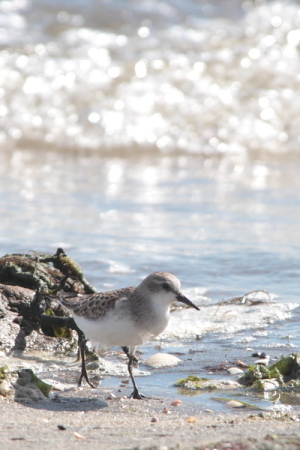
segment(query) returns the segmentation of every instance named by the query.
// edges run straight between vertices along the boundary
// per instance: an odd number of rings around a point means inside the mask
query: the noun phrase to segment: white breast
[[[143,344],[150,336],[146,337],[137,327],[131,319],[127,318],[121,318],[109,313],[104,319],[98,319],[94,321],[89,320],[83,317],[80,317],[73,315],[75,321],[78,326],[83,332],[87,338],[95,344],[104,344],[110,346],[134,346]]]
[[[160,334],[164,330],[168,324],[170,317],[170,303],[167,296],[163,296],[160,294],[152,297],[151,302],[151,313],[147,319],[143,323],[143,325],[151,335],[156,336]]]

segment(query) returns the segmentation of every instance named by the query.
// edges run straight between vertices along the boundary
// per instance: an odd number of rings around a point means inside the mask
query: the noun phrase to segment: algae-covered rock
[[[239,383],[232,380],[215,380],[206,378],[202,378],[194,375],[191,375],[184,379],[179,379],[175,384],[175,386],[187,389],[194,390],[205,390],[226,389],[235,389],[240,387]]]
[[[9,370],[8,366],[3,366],[1,367],[0,368],[0,396],[4,397],[8,397],[13,392],[13,388],[11,382],[11,374]]]
[[[280,386],[279,382],[275,379],[265,379],[263,380],[258,380],[252,385],[252,389],[253,389],[259,392],[264,392],[277,390]]]
[[[0,367],[0,382],[4,379],[6,379],[9,373],[9,369],[7,365]]]
[[[199,387],[201,386],[203,382],[209,381],[209,379],[207,378],[202,378],[195,375],[191,375],[186,378],[182,379],[179,379],[175,384],[175,386],[180,387],[186,387],[187,383],[194,383],[195,387]]]
[[[286,386],[291,388],[296,392],[300,392],[300,379],[296,379],[298,380],[290,380],[286,385]]]
[[[269,373],[268,369],[264,366],[256,364],[249,366],[249,368],[247,372],[241,377],[237,380],[242,384],[248,386],[252,385],[258,380],[269,378]]]
[[[293,380],[299,380],[300,376],[300,356],[297,354],[292,354],[286,357],[284,356],[278,361],[274,364],[269,367],[264,367],[266,366],[256,364],[249,367],[249,370],[241,377],[237,380],[243,385],[255,387],[259,390],[266,390],[263,386],[269,386],[268,384],[264,384],[261,380],[273,380],[280,386],[284,386],[288,381]]]
[[[69,291],[73,291],[72,287],[76,278],[76,292],[87,293],[96,293],[95,289],[86,279],[80,266],[59,247],[54,255],[47,255],[35,253],[27,254],[7,254],[0,258],[0,283],[7,285],[14,285],[30,289],[35,291],[39,289],[49,293],[59,285],[66,275],[69,277],[63,282]]]
[[[273,371],[279,371],[281,375],[285,378],[285,381],[292,379],[299,379],[300,377],[300,355],[299,355],[295,353],[285,357],[283,356],[279,361],[269,367],[270,374]]]
[[[36,402],[40,403],[49,402],[50,400],[43,395],[41,391],[37,388],[37,386],[32,383],[29,383],[29,384],[25,386],[21,386],[17,385],[15,387],[15,396],[14,398],[16,402],[25,403],[36,403]]]
[[[66,292],[85,293],[95,293],[96,289],[87,281],[79,265],[59,247],[54,255],[39,254],[34,252],[27,254],[8,254],[0,257],[0,350],[14,354],[30,350],[35,350],[60,351],[64,351],[65,347],[69,348],[71,344],[63,342],[66,338],[71,340],[73,334],[71,329],[63,325],[58,326],[55,322],[57,316],[65,318],[65,313],[62,309],[56,296],[58,289]],[[39,342],[31,337],[39,332]],[[44,316],[50,319],[46,324]],[[65,338],[60,340],[48,338]],[[51,318],[47,314],[56,316]]]
[[[37,387],[42,394],[46,397],[48,397],[50,392],[52,388],[52,386],[46,383],[36,376],[31,369],[24,369],[19,372],[17,382],[18,385],[23,387],[32,384]]]

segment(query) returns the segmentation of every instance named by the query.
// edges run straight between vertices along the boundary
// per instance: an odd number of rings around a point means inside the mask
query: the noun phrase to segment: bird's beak
[[[178,301],[183,303],[196,309],[196,310],[200,310],[200,308],[199,308],[194,304],[186,297],[181,293],[179,293],[176,298],[177,300]]]

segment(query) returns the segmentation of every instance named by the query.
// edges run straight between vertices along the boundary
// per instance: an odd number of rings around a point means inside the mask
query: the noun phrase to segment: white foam
[[[182,339],[193,339],[197,336],[203,336],[209,333],[217,333],[229,335],[243,331],[267,327],[276,321],[280,321],[288,319],[292,317],[292,311],[300,306],[296,303],[264,303],[256,306],[238,305],[221,305],[223,306],[214,305],[206,307],[202,307],[198,313],[191,309],[187,309],[176,311],[171,314],[171,319],[167,328],[162,336],[167,339],[173,338]]]

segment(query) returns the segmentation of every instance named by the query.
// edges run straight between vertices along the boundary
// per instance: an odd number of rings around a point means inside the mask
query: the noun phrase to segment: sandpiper
[[[133,385],[134,390],[130,397],[137,399],[143,398],[136,385],[132,371],[132,366],[136,346],[143,344],[151,338],[161,333],[167,326],[170,316],[170,305],[177,300],[198,310],[200,309],[181,293],[180,281],[174,275],[164,272],[154,272],[147,277],[136,287],[129,287],[102,293],[78,295],[80,294],[58,292],[60,302],[72,315],[78,327],[93,344],[104,344],[110,346],[120,346],[126,351],[128,358],[128,369]]]

